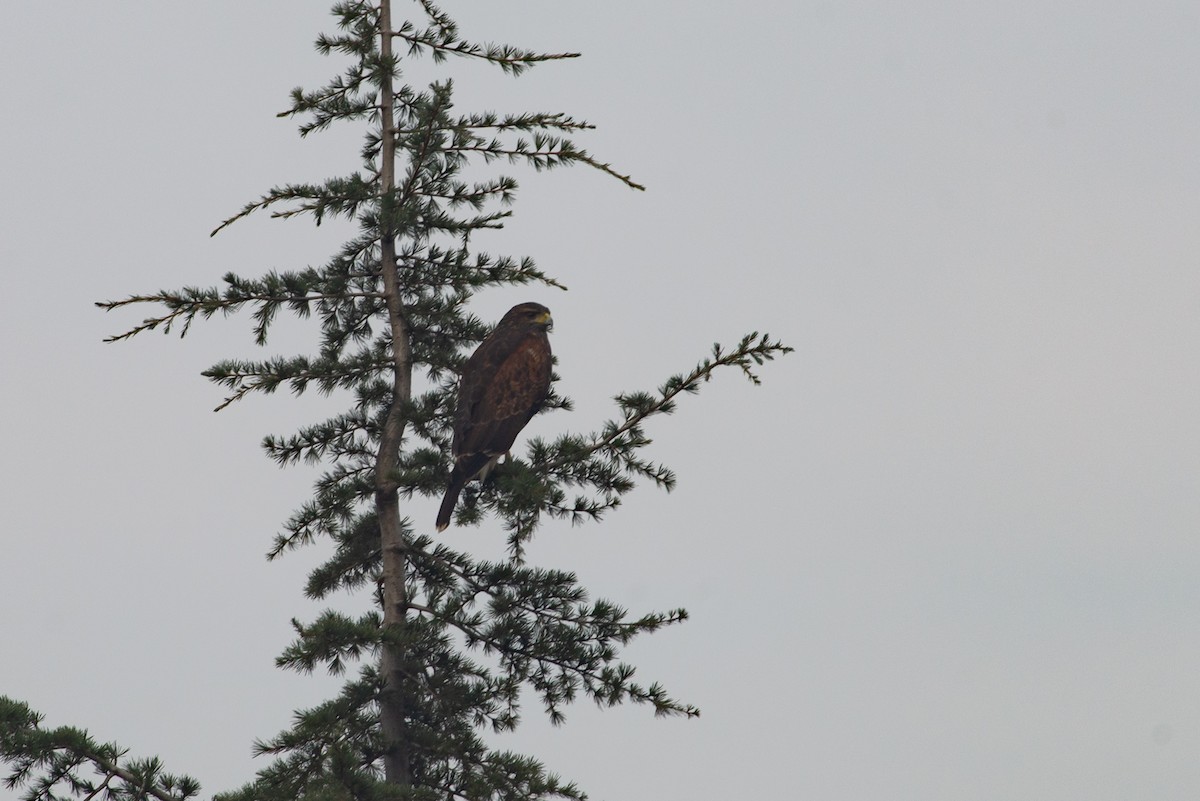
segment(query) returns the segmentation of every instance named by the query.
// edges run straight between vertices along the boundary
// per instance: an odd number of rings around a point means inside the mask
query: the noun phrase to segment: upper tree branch
[[[196,316],[209,318],[219,311],[227,313],[235,310],[243,304],[258,302],[272,304],[306,304],[313,301],[353,298],[382,298],[384,293],[347,291],[334,293],[308,292],[301,294],[243,293],[220,293],[216,290],[185,289],[181,292],[161,291],[152,295],[135,295],[116,301],[95,302],[96,306],[107,311],[131,305],[145,303],[159,303],[171,310],[165,314],[144,319],[142,323],[121,334],[105,337],[104,342],[115,342],[130,338],[142,332],[164,327],[164,332],[169,333],[173,325],[183,318],[181,336],[186,334]]]
[[[544,54],[507,45],[481,45],[454,38],[429,30],[417,33],[411,23],[407,23],[391,35],[409,42],[411,53],[418,53],[427,47],[436,55],[450,55],[480,59],[496,65],[506,72],[517,74],[539,63],[580,57],[579,53]]]
[[[700,383],[709,381],[716,370],[725,366],[739,366],[747,378],[756,384],[760,382],[751,365],[758,365],[794,350],[778,341],[771,342],[768,335],[752,332],[743,338],[732,351],[726,353],[720,344],[714,344],[712,356],[703,360],[689,374],[673,376],[660,387],[657,399],[645,394],[616,396],[618,403],[627,413],[621,424],[611,423],[603,435],[594,435],[582,453],[573,453],[570,458],[563,458],[537,465],[540,470],[550,472],[578,460],[580,456],[587,456],[619,444],[622,437],[635,430],[646,419],[657,414],[670,414],[674,409],[674,401],[680,394],[698,392]]]

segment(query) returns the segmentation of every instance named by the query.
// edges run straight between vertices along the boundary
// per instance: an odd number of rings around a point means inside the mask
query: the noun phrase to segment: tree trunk
[[[406,558],[401,526],[396,478],[399,450],[405,426],[404,405],[411,397],[411,350],[408,328],[401,302],[394,233],[387,211],[391,204],[381,199],[380,267],[392,334],[393,368],[393,393],[376,460],[376,510],[381,535],[383,622],[385,630],[395,633],[402,631],[407,621],[409,602],[406,580]],[[411,751],[405,725],[412,675],[402,646],[385,644],[381,652],[380,672],[385,686],[380,701],[381,729],[388,748],[384,756],[385,777],[388,781],[404,786],[412,785]],[[381,138],[380,189],[382,198],[388,198],[395,191],[395,164],[396,152],[392,78],[390,68],[392,52],[392,30],[390,0],[380,0],[379,26],[381,55],[386,65],[380,88],[380,118]]]

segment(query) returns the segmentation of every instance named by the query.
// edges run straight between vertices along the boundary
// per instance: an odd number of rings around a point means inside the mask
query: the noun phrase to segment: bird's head
[[[539,303],[527,302],[515,306],[506,313],[501,323],[513,323],[533,327],[539,327],[550,331],[553,326],[553,320],[549,309]]]

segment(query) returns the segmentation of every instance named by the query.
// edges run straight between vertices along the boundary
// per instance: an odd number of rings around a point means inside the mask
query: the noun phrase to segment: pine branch
[[[292,288],[290,278],[300,274],[280,274],[270,273],[260,282],[248,283],[229,273],[224,278],[229,285],[223,292],[215,287],[207,289],[189,287],[176,291],[162,291],[149,295],[133,295],[120,300],[96,302],[96,306],[108,311],[137,304],[160,304],[168,309],[168,313],[144,319],[142,323],[120,334],[105,338],[104,342],[115,342],[130,338],[140,333],[160,328],[168,335],[176,324],[181,324],[180,337],[186,336],[196,316],[206,320],[218,312],[228,316],[248,303],[260,304],[260,315],[268,324],[276,308],[287,305],[296,313],[306,317],[310,304],[320,300],[340,301],[355,298],[379,298],[382,293],[353,291],[323,292]],[[267,325],[261,324],[255,330],[257,344],[265,344]],[[304,278],[316,283],[315,274]],[[257,287],[271,287],[265,291]]]
[[[429,0],[418,0],[432,25],[420,32],[412,22],[407,21],[391,35],[409,42],[409,55],[419,55],[428,49],[437,63],[451,55],[481,59],[500,67],[502,71],[518,77],[527,69],[539,63],[580,57],[578,53],[543,54],[506,45],[480,45],[468,42],[459,37],[457,24]]]
[[[671,698],[660,685],[654,684],[647,688],[630,681],[636,669],[622,662],[610,667],[611,658],[603,652],[579,653],[572,659],[550,655],[556,652],[548,647],[553,635],[534,634],[533,646],[523,645],[521,632],[504,631],[503,624],[479,627],[458,617],[437,614],[429,610],[435,619],[458,630],[465,636],[468,648],[482,647],[484,652],[497,655],[506,669],[517,671],[539,691],[551,722],[557,725],[565,721],[560,705],[574,700],[576,686],[581,686],[600,706],[614,706],[626,700],[654,705],[656,715],[698,717],[701,711],[693,705],[680,703]],[[593,669],[592,664],[605,665]]]
[[[481,59],[500,67],[502,71],[518,77],[527,69],[540,63],[580,57],[579,53],[544,54],[507,45],[477,44],[458,39],[455,34],[433,27],[419,32],[409,21],[391,35],[409,43],[409,55],[414,56],[429,52],[438,63],[448,55]]]
[[[378,428],[373,421],[367,420],[360,410],[340,415],[322,423],[304,428],[289,438],[270,435],[264,438],[262,445],[267,454],[282,467],[298,464],[302,461],[311,464],[316,464],[328,458],[336,460],[346,458],[370,458],[374,453],[370,442],[378,437]]]
[[[475,252],[473,265],[466,260],[473,254],[462,248],[443,251],[435,245],[428,245],[427,256],[418,256],[415,251],[406,250],[398,255],[401,261],[410,266],[419,266],[423,268],[422,278],[437,286],[456,289],[494,285],[539,283],[565,291],[567,287],[538,269],[534,261],[527,257],[517,261],[510,257],[494,257],[486,253]]]
[[[236,214],[225,220],[209,233],[214,236],[225,228],[257,211],[264,210],[285,202],[296,202],[293,207],[272,213],[271,217],[284,219],[303,214],[311,214],[317,226],[328,216],[353,218],[362,206],[378,196],[379,190],[375,181],[364,179],[360,174],[356,173],[347,177],[330,179],[321,185],[307,184],[289,184],[273,188],[258,200],[247,204]]]
[[[494,510],[503,521],[507,532],[510,558],[518,562],[523,559],[524,545],[534,535],[544,513],[554,517],[570,517],[575,524],[586,519],[599,520],[605,512],[619,505],[621,496],[632,490],[638,477],[670,491],[675,484],[675,475],[668,467],[644,459],[637,453],[651,442],[642,425],[654,415],[673,413],[678,395],[696,392],[718,369],[737,366],[752,383],[760,383],[754,368],[793,349],[756,332],[745,336],[731,351],[715,343],[711,354],[688,373],[670,377],[655,394],[644,392],[620,394],[615,399],[623,415],[620,420],[606,422],[600,431],[584,436],[573,434],[563,435],[550,444],[536,438],[528,442],[528,461],[509,459],[473,494],[469,488],[455,513],[459,525],[478,522],[482,507]],[[563,486],[585,487],[599,497],[576,496],[573,506],[567,504]]]
[[[619,173],[608,163],[598,161],[586,151],[575,146],[570,140],[540,134],[531,142],[520,140],[512,147],[506,147],[494,140],[486,144],[458,145],[446,150],[459,153],[479,152],[488,161],[498,158],[506,158],[511,162],[523,161],[537,171],[548,170],[576,163],[584,164],[599,170],[619,180],[631,188],[644,191],[646,187],[634,181],[630,175]]]
[[[718,343],[714,343],[712,356],[704,359],[690,373],[672,376],[659,388],[657,397],[644,393],[622,394],[614,398],[624,414],[623,421],[606,423],[602,434],[593,434],[581,451],[571,447],[569,454],[554,460],[541,463],[533,461],[535,469],[548,474],[597,452],[605,452],[617,458],[629,450],[650,443],[639,435],[640,424],[650,417],[659,414],[669,414],[674,411],[676,398],[681,394],[698,392],[701,384],[710,380],[715,371],[723,367],[735,366],[740,368],[745,376],[756,385],[762,383],[752,368],[794,350],[778,341],[770,342],[769,335],[752,332],[744,337],[733,350],[728,352]]]
[[[595,130],[595,125],[583,120],[578,121],[563,112],[531,112],[520,114],[511,114],[500,117],[494,112],[483,112],[460,117],[455,126],[456,130],[477,130],[492,129],[502,132],[513,130],[529,132],[536,130],[557,130],[567,132],[576,131]]]
[[[99,744],[84,731],[70,727],[41,729],[42,716],[23,703],[0,695],[0,759],[12,766],[12,772],[4,779],[4,786],[10,790],[25,786],[23,801],[58,801],[63,791],[75,798],[92,799],[103,793],[105,797],[127,801],[181,801],[199,794],[200,785],[190,777],[165,774],[158,759],[133,760],[122,764],[126,752],[113,744]],[[82,774],[88,769],[97,779]]]
[[[339,388],[351,388],[386,371],[391,365],[389,357],[376,343],[351,356],[336,358],[321,357],[314,359],[302,356],[287,358],[280,357],[258,362],[234,360],[220,362],[202,373],[213,382],[233,390],[213,411],[220,411],[252,392],[273,393],[285,382],[296,395],[304,394],[310,383],[315,383],[322,393],[328,394]]]
[[[277,666],[310,673],[323,661],[330,675],[340,675],[345,671],[347,660],[356,661],[362,658],[368,650],[375,651],[380,643],[381,618],[375,613],[370,613],[356,620],[338,612],[326,611],[313,623],[305,626],[293,617],[292,625],[300,640],[289,647],[276,659]]]
[[[539,570],[519,566],[514,563],[474,563],[442,546],[430,551],[425,548],[426,541],[422,540],[408,545],[416,570],[425,570],[430,584],[437,584],[441,580],[428,573],[431,564],[446,570],[462,583],[462,596],[483,595],[491,596],[501,606],[527,613],[548,624],[559,625],[567,624],[585,628],[601,625],[607,630],[615,631],[621,643],[626,644],[638,633],[655,630],[661,626],[685,621],[689,614],[682,608],[666,613],[652,613],[634,621],[624,621],[626,611],[602,599],[590,607],[586,603],[587,593],[577,582],[577,578],[573,573]],[[555,608],[549,609],[533,605],[529,600],[530,595],[550,590],[566,591],[565,596],[557,597]]]

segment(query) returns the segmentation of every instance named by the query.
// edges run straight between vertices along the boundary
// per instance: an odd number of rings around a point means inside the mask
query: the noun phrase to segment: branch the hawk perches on
[[[522,303],[509,310],[466,362],[460,380],[452,443],[453,469],[437,518],[437,531],[448,527],[455,505],[464,486],[474,478],[484,479],[502,456],[506,456],[519,433],[544,403],[550,389],[552,357],[547,331],[553,326],[549,309],[539,303]]]

